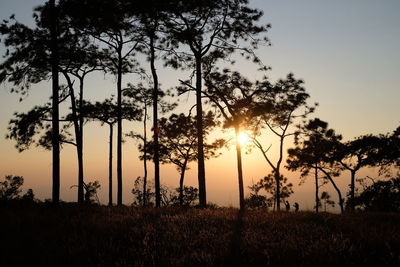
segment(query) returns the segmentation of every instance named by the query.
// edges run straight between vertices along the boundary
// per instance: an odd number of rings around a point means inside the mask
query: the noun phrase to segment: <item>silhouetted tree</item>
[[[113,98],[107,99],[102,102],[97,102],[93,104],[84,101],[83,112],[88,119],[97,120],[102,124],[107,124],[109,127],[109,200],[108,205],[112,206],[112,163],[113,153],[112,155],[113,147],[113,128],[114,124],[118,122],[118,107]],[[124,101],[121,108],[122,110],[122,119],[133,121],[140,120],[141,116],[141,110],[139,110],[135,103],[131,101]]]
[[[165,31],[165,26],[164,22],[168,19],[169,13],[170,1],[162,0],[150,0],[139,4],[135,1],[131,1],[130,9],[138,18],[139,22],[138,31],[140,31],[142,35],[142,45],[140,51],[146,55],[150,65],[153,89],[152,87],[153,127],[153,145],[154,155],[153,159],[154,163],[154,172],[156,201],[156,207],[160,207],[161,202],[160,179],[159,133],[158,118],[158,113],[160,89],[158,75],[155,63],[157,58],[156,52],[163,51],[167,49],[165,38],[161,38],[160,34]],[[146,184],[146,178],[144,181],[144,187]]]
[[[225,69],[222,73],[216,72],[209,73],[205,78],[206,89],[202,91],[210,102],[212,106],[215,106],[224,119],[224,127],[232,127],[235,131],[235,135],[237,158],[238,179],[239,189],[240,208],[244,209],[244,192],[242,168],[241,146],[238,138],[241,132],[241,128],[246,128],[250,122],[256,115],[255,113],[260,109],[261,103],[257,103],[257,109],[256,106],[255,99],[262,98],[261,94],[265,94],[265,85],[266,81],[253,83],[243,77],[237,72],[232,72],[229,70]],[[272,107],[270,103],[267,103],[263,108],[265,110]]]
[[[319,194],[318,171],[321,171],[325,175],[324,177],[330,181],[337,193],[341,210],[343,213],[343,199],[340,190],[332,177],[338,176],[341,169],[336,163],[334,154],[335,148],[342,138],[340,135],[336,135],[334,129],[328,129],[328,124],[320,119],[316,118],[301,126],[295,137],[295,143],[296,147],[288,150],[287,167],[291,171],[300,170],[301,172],[301,176],[305,177],[309,174],[311,170],[315,170],[315,185],[316,190],[315,194],[316,208],[317,213],[320,205]]]
[[[261,95],[262,99],[258,100],[262,103],[270,103],[270,106],[264,104],[258,112],[261,115],[254,119],[252,140],[254,145],[259,149],[267,163],[272,169],[275,176],[276,188],[276,198],[277,210],[280,211],[281,195],[280,182],[282,161],[284,156],[284,145],[287,137],[294,135],[294,131],[290,131],[290,128],[298,118],[304,118],[310,113],[314,111],[314,107],[308,107],[306,101],[310,97],[303,86],[303,81],[295,78],[293,74],[288,74],[286,79],[280,79],[274,84],[269,83],[265,78],[263,86],[266,93]],[[273,134],[277,136],[279,141],[279,153],[276,163],[272,162],[271,155],[267,154],[270,148],[265,149],[257,137],[261,134],[264,129],[270,130]],[[266,109],[262,107],[267,107]]]
[[[163,118],[159,120],[160,130],[160,154],[159,154],[161,163],[172,163],[176,166],[180,175],[179,184],[179,201],[181,205],[184,205],[184,182],[185,172],[188,168],[188,164],[192,161],[196,160],[198,156],[197,149],[197,131],[195,118],[182,114],[173,114],[168,118]],[[204,156],[206,159],[218,156],[217,150],[225,145],[225,140],[221,139],[218,139],[213,142],[204,144]],[[203,132],[205,136],[219,123],[215,118],[215,114],[209,112],[203,116],[204,127]],[[149,149],[148,158],[154,158],[154,142],[149,142],[148,145]],[[139,147],[142,152],[144,153],[144,147]],[[144,160],[144,154],[140,156]]]
[[[7,55],[7,60],[3,64],[6,71],[3,73],[6,80],[13,81],[15,86],[19,86],[18,91],[25,95],[30,84],[39,82],[46,79],[50,76],[57,78],[57,97],[51,100],[58,103],[70,96],[71,102],[71,114],[70,119],[73,125],[75,134],[75,140],[74,144],[77,150],[78,168],[78,202],[83,203],[83,117],[79,111],[82,105],[84,81],[86,75],[96,70],[101,69],[100,62],[102,55],[96,46],[90,43],[88,37],[76,32],[65,18],[63,11],[59,6],[53,7],[46,5],[37,7],[34,14],[36,25],[36,29],[31,29],[15,21],[13,24],[6,22],[2,24],[2,33],[8,35],[6,40],[7,46],[13,49],[13,52]],[[57,31],[56,36],[58,41],[57,50],[57,76],[55,76],[51,67],[53,63],[52,53],[54,42],[53,30]],[[58,144],[60,142],[59,117],[59,113],[57,108],[57,115],[49,118],[57,118],[57,129],[53,129],[54,121],[49,129],[49,136],[54,143],[54,136],[51,131],[57,131]],[[59,88],[58,83],[58,72],[63,75],[67,83],[67,88]],[[79,99],[77,102],[74,87],[74,81],[75,77],[79,82]],[[46,111],[52,115],[55,103],[52,103],[52,108]],[[54,17],[58,15],[57,24],[53,21]],[[57,25],[56,29],[52,29],[54,25]],[[53,153],[60,153],[53,149]]]
[[[359,170],[363,167],[369,166],[373,166],[377,165],[379,161],[378,156],[380,148],[384,146],[383,142],[385,141],[383,135],[382,137],[371,135],[365,135],[356,138],[347,142],[339,144],[336,148],[335,153],[336,160],[347,170],[351,172],[350,193],[350,197],[349,206],[350,210],[354,211],[355,209],[354,203],[355,191],[355,185],[356,175]]]
[[[0,31],[1,35],[6,36],[3,41],[7,49],[4,62],[0,66],[0,82],[10,82],[12,85],[11,91],[20,93],[26,95],[31,84],[46,80],[50,74],[52,81],[52,104],[51,108],[52,120],[52,130],[51,134],[52,146],[52,174],[53,180],[52,195],[53,203],[57,204],[59,202],[60,174],[60,153],[59,148],[60,144],[59,135],[59,82],[58,78],[59,64],[59,40],[60,36],[58,9],[55,5],[55,0],[51,0],[43,6],[44,12],[41,12],[42,7],[37,8],[34,16],[37,28],[31,29],[15,20],[14,15],[9,18],[15,22],[11,25],[6,19],[0,26]]]
[[[26,193],[25,194],[21,196],[22,188],[21,188],[23,184],[24,180],[25,179],[21,176],[6,175],[4,178],[4,181],[0,181],[0,201],[4,201],[23,200],[34,201],[34,194],[32,189],[28,189]]]
[[[327,210],[327,206],[335,207],[335,203],[332,199],[331,201],[331,197],[328,192],[324,191],[323,191],[320,198],[323,203],[324,207],[324,212],[328,211]]]
[[[89,204],[93,204],[93,203],[97,202],[97,204],[100,204],[99,197],[98,199],[97,192],[101,186],[99,182],[99,181],[95,180],[97,181],[86,183],[84,184],[85,192],[85,202]]]
[[[143,185],[144,181],[143,177],[137,177],[134,182],[134,186],[131,192],[133,194],[134,198],[133,205],[138,206],[153,206],[154,204],[155,193],[154,192],[151,188],[153,184],[145,182],[149,185],[145,186]]]
[[[198,160],[198,170],[199,196],[200,206],[205,207],[207,203],[206,198],[206,190],[204,156],[203,137],[203,123],[202,116],[203,112],[202,101],[202,86],[203,70],[204,64],[213,65],[218,59],[225,58],[236,50],[239,50],[248,57],[253,56],[254,61],[259,62],[258,58],[254,54],[252,49],[256,48],[262,40],[257,36],[261,33],[265,33],[269,26],[258,26],[254,24],[262,16],[262,12],[256,9],[249,8],[247,0],[223,0],[219,1],[205,0],[192,0],[182,1],[176,0],[171,2],[172,4],[170,15],[166,23],[167,37],[171,43],[175,43],[182,44],[188,47],[190,53],[185,52],[185,57],[190,65],[188,67],[194,70],[195,76],[196,99]],[[176,57],[176,60],[172,59],[167,62],[175,66],[180,59]],[[240,46],[245,43],[248,46]],[[187,84],[190,82],[183,82]]]
[[[139,139],[143,142],[142,148],[143,152],[143,156],[144,172],[142,179],[143,187],[143,191],[142,189],[143,194],[142,205],[145,206],[147,205],[147,173],[148,175],[147,166],[147,153],[148,149],[147,140],[147,128],[148,112],[148,108],[152,105],[153,101],[152,94],[152,89],[146,89],[141,83],[137,86],[131,85],[133,84],[128,84],[128,88],[124,91],[124,95],[129,97],[140,103],[143,114],[143,134],[138,134],[132,131],[126,136]]]
[[[354,206],[362,209],[366,211],[392,212],[400,212],[400,179],[398,176],[397,178],[393,178],[387,181],[378,181],[367,187],[360,194],[354,198]]]
[[[3,200],[13,200],[18,199],[20,194],[22,191],[21,187],[22,187],[24,180],[22,176],[18,176],[6,175],[3,182],[0,182],[0,199]]]
[[[271,197],[267,198],[267,200],[269,204],[269,206],[273,206],[273,209],[278,206],[276,202],[276,178],[275,174],[271,173],[261,179],[255,184],[253,186],[259,190],[263,190],[267,193],[271,195]],[[281,175],[280,179],[279,180],[279,185],[281,197],[281,201],[284,203],[287,198],[289,198],[292,193],[293,195],[293,187],[292,183],[288,183],[287,178]]]
[[[266,196],[259,194],[259,192],[262,188],[258,186],[259,185],[254,183],[250,186],[247,187],[249,188],[250,192],[249,196],[244,199],[245,207],[248,208],[252,209],[259,208],[266,208],[271,206],[271,200],[266,197]]]
[[[154,104],[154,88],[147,88],[141,83],[137,85],[129,84],[128,83],[128,87],[123,90],[123,95],[140,104],[142,110],[143,118],[143,134],[139,134],[132,131],[126,136],[138,139],[142,141],[142,145],[138,148],[143,151],[144,176],[143,177],[143,199],[142,204],[146,206],[147,178],[147,155],[148,151],[147,138],[147,128],[148,112],[148,108]],[[169,95],[168,90],[166,93],[160,90],[157,90],[158,94],[157,99],[157,104],[161,109],[161,113],[165,113],[171,111],[176,107],[177,103],[169,103],[163,100],[165,96]],[[161,184],[157,183],[156,192],[161,192],[157,188]],[[156,110],[153,109],[153,112],[158,112],[158,109]],[[157,141],[158,139],[158,133],[157,135]],[[155,149],[154,147],[151,149]]]
[[[95,40],[107,46],[103,51],[107,56],[105,57],[107,69],[116,76],[117,82],[117,154],[117,204],[122,206],[122,75],[125,73],[140,72],[137,67],[137,63],[133,57],[139,48],[142,40],[141,35],[136,27],[138,19],[130,13],[126,1],[116,0],[111,1],[105,0],[88,0],[84,1],[76,0],[65,0],[60,2],[68,15],[72,25],[78,30],[83,33],[91,35]]]

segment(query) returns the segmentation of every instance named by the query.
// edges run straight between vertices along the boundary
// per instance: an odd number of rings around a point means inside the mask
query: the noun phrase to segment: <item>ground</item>
[[[83,206],[63,204],[58,207],[43,205],[4,205],[0,207],[0,266],[193,266],[361,266],[400,266],[400,214],[373,213],[335,214],[324,213],[316,214],[309,212],[275,213],[264,210],[249,210],[242,213],[235,209],[190,209],[166,208],[158,209],[150,208]]]

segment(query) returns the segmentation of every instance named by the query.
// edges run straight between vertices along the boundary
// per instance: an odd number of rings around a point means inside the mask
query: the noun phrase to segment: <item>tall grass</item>
[[[58,207],[35,205],[34,206],[0,207],[0,256],[0,266],[32,265],[47,266],[242,266],[250,265],[255,266],[353,266],[363,264],[379,266],[400,266],[400,214],[371,214],[363,213],[339,215],[325,213],[315,214],[306,212],[292,213],[269,213],[263,210],[247,211],[241,214],[235,209],[179,209],[175,208],[149,209],[126,207],[106,207],[65,205]]]

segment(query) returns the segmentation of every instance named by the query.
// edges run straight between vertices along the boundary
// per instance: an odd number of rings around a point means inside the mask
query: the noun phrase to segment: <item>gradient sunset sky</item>
[[[271,23],[272,27],[268,34],[272,47],[261,47],[257,52],[264,64],[273,67],[268,76],[273,80],[285,77],[287,73],[293,72],[295,77],[304,79],[306,88],[311,97],[309,103],[318,102],[319,106],[311,117],[318,117],[324,120],[347,140],[363,134],[374,134],[392,132],[400,123],[400,0],[378,0],[250,0],[250,5],[265,11],[261,23]],[[0,84],[0,178],[8,174],[20,175],[25,178],[24,189],[32,188],[39,199],[51,198],[51,152],[36,147],[19,154],[14,147],[14,141],[4,139],[8,123],[15,111],[21,112],[48,101],[51,90],[51,82],[43,82],[32,87],[30,94],[24,101],[18,102],[19,96],[10,93],[8,84]],[[224,150],[221,157],[206,162],[207,200],[222,205],[238,206],[238,194],[235,151],[233,146],[228,150]],[[107,162],[108,136],[107,127],[102,127],[97,123],[88,123],[85,132],[85,181],[99,180],[102,186],[99,196],[102,202],[106,204],[107,190]],[[61,200],[76,201],[76,188],[69,187],[77,183],[76,154],[74,147],[65,145],[61,153]],[[124,203],[132,203],[131,191],[134,179],[143,173],[134,141],[129,139],[124,145]],[[45,2],[37,0],[0,0],[0,20],[6,19],[14,12],[19,21],[32,24],[32,8]],[[89,100],[101,100],[115,93],[114,79],[97,72],[88,78],[85,98]],[[271,171],[259,152],[255,150],[250,154],[243,156],[245,186],[257,181]],[[312,209],[314,201],[312,179],[300,187],[297,173],[283,171],[295,186],[290,202],[299,201],[301,209]],[[186,79],[189,74],[162,68],[162,62],[157,62],[162,88],[167,89],[178,84],[178,79]],[[179,177],[175,167],[162,165],[161,170],[161,182],[170,187],[177,187]],[[262,77],[251,62],[238,61],[233,68],[252,80]],[[192,163],[184,183],[197,186],[196,163]],[[176,112],[182,112],[190,108],[194,95],[182,97],[180,106]],[[347,192],[349,174],[345,172],[338,180],[343,193]],[[124,131],[142,131],[139,123],[125,123]],[[275,154],[276,142],[268,136],[263,139],[266,145],[273,143],[270,153]],[[125,75],[123,84],[138,82],[138,78],[133,75]],[[338,198],[328,183],[321,191],[329,191],[334,201]],[[227,136],[232,133],[219,131],[215,136]],[[0,45],[0,53],[4,54],[4,47]],[[149,179],[153,177],[151,165]],[[286,149],[293,145],[288,141]]]

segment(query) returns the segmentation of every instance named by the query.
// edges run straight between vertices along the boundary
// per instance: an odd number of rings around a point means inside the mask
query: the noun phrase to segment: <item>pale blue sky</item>
[[[326,121],[347,139],[363,134],[372,133],[384,133],[394,130],[400,123],[400,1],[394,0],[266,0],[249,0],[252,5],[264,11],[263,23],[271,23],[272,27],[268,35],[272,43],[272,47],[263,47],[257,52],[266,65],[272,66],[272,70],[269,75],[272,79],[283,77],[289,72],[293,72],[296,76],[305,80],[305,85],[311,96],[311,102],[321,103],[315,115]],[[0,137],[5,135],[7,123],[14,111],[26,110],[46,100],[50,92],[50,83],[45,83],[32,89],[31,95],[22,103],[17,102],[18,97],[7,92],[7,85],[0,85]],[[1,159],[0,164],[0,176],[11,173],[18,174],[12,162],[18,162],[23,156],[25,160],[35,157],[36,153],[47,156],[46,162],[39,163],[50,168],[50,157],[48,152],[26,152],[31,154],[19,154],[13,150],[11,141],[0,138]],[[31,21],[32,7],[44,2],[37,0],[0,0],[0,19],[5,19],[13,12],[20,21],[27,23]],[[101,99],[114,92],[111,82],[103,80],[103,76],[98,74],[88,82],[89,88],[87,96],[92,99]],[[232,179],[232,185],[227,189],[230,200],[220,200],[218,196],[225,190],[217,185],[208,185],[211,200],[227,204],[237,204],[236,179]],[[185,79],[185,74],[164,70],[159,63],[160,81],[166,87],[176,85],[177,77]],[[238,62],[235,68],[252,79],[260,76],[250,62]],[[247,182],[261,178],[265,169],[258,172],[248,172]],[[306,191],[313,188],[299,188],[297,196],[306,201]],[[44,175],[49,179],[50,169],[42,172],[38,171],[34,176]],[[190,171],[188,181],[195,181],[195,171]],[[87,133],[97,133],[97,127],[92,127]],[[126,77],[124,83],[133,81],[134,77]],[[209,166],[214,166],[219,160],[209,162]],[[137,155],[129,155],[133,162]],[[341,183],[343,187],[348,183],[347,179]],[[67,200],[69,194],[67,189],[64,193]],[[106,138],[106,131],[100,134]],[[138,175],[132,168],[133,176]],[[214,175],[210,169],[208,176]],[[42,195],[50,195],[43,191]]]

